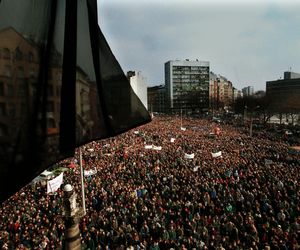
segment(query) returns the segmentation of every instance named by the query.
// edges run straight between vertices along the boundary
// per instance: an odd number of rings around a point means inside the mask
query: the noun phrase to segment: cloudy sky
[[[99,20],[101,28],[124,71],[133,70],[140,70],[148,80],[148,86],[164,84],[164,63],[169,60],[184,59],[210,61],[210,71],[224,76],[233,82],[233,85],[239,89],[249,85],[254,86],[255,90],[265,90],[265,81],[270,80],[276,80],[283,76],[283,72],[289,70],[300,73],[300,4],[298,0],[265,0],[261,3],[249,0],[245,1],[212,0],[208,1],[197,0],[99,0]]]

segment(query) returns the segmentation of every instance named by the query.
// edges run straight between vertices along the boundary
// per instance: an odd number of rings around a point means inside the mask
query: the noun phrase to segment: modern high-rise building
[[[185,110],[189,112],[203,112],[208,110],[209,106],[209,61],[192,61],[188,60],[172,60],[165,63],[165,76],[166,96],[166,100],[167,110],[170,112],[180,112],[180,110]]]
[[[246,86],[248,87],[244,87],[242,90],[243,96],[252,96],[254,93],[254,87],[252,86]]]
[[[147,109],[148,109],[147,102],[147,80],[142,74],[140,71],[128,71],[127,74],[127,76],[130,82],[130,84],[132,88],[135,93],[139,98],[145,107]]]
[[[300,112],[300,74],[295,73],[291,72],[284,72],[284,79],[281,79],[273,81],[266,81],[266,96],[270,102],[271,109],[276,112],[296,113]]]

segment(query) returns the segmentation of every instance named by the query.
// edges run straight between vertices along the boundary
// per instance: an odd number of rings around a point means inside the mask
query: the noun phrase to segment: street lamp
[[[250,137],[252,137],[253,131],[253,112],[259,108],[260,108],[260,106],[256,106],[253,110],[252,108],[250,119],[250,127],[249,131],[250,129],[249,133]]]

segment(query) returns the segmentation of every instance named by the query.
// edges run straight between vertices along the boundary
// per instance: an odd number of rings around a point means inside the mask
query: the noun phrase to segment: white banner
[[[219,152],[213,153],[211,153],[213,158],[219,157],[223,154],[222,153],[220,150]]]
[[[175,138],[171,138],[170,141],[172,143],[176,142],[175,141]]]
[[[84,176],[86,177],[96,174],[97,170],[96,172],[96,168],[95,170],[91,169],[89,170],[84,170]]]
[[[139,131],[134,131],[133,133],[137,135],[139,134]]]
[[[163,148],[160,146],[154,146],[153,144],[153,150],[161,150]]]
[[[201,166],[195,166],[193,169],[194,172],[197,172],[200,167]]]
[[[186,131],[186,128],[185,127],[181,127],[182,132],[183,131]]]
[[[60,175],[53,179],[49,181],[47,181],[47,194],[52,192],[56,192],[60,187],[63,182],[63,173],[60,174]]]
[[[187,159],[193,159],[194,157],[194,153],[190,154],[185,153],[184,158]]]
[[[153,146],[151,145],[145,145],[145,149],[152,149]]]

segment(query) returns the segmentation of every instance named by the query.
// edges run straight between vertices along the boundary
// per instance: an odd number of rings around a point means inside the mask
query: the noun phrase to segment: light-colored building
[[[127,74],[127,76],[130,82],[130,84],[132,88],[135,93],[139,98],[145,107],[147,109],[148,109],[147,92],[147,81],[146,77],[144,77],[140,71],[128,71]]]
[[[192,61],[187,59],[185,60],[172,60],[165,63],[166,104],[168,112],[180,112],[180,110],[185,110],[189,112],[203,112],[208,110],[209,106],[209,61]]]

